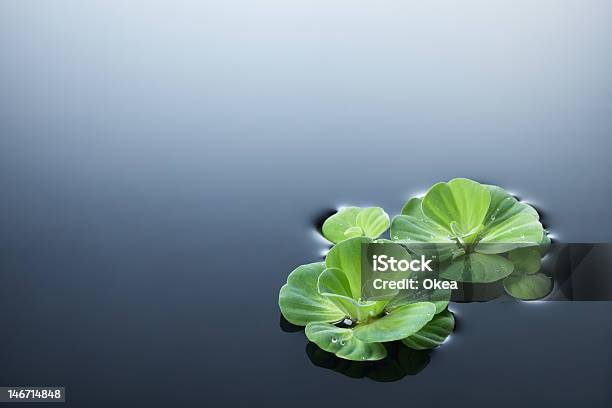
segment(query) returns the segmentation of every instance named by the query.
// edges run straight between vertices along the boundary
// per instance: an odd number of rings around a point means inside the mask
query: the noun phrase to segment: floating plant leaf
[[[340,309],[329,299],[319,294],[317,284],[319,276],[325,269],[325,263],[319,262],[300,266],[290,273],[286,283],[281,289],[279,295],[279,305],[282,313],[286,320],[296,325],[304,326],[310,322],[335,322],[339,321],[345,317],[345,313]]]
[[[508,253],[508,258],[514,265],[514,272],[523,272],[527,274],[535,274],[541,269],[541,254],[537,247],[527,247],[514,250]]]
[[[328,268],[319,277],[318,288],[321,295],[326,297],[331,301],[353,321],[359,322],[380,314],[384,309],[386,301],[360,301],[355,299],[352,295],[350,285],[346,276],[340,269],[334,268]]]
[[[391,226],[391,236],[393,241],[407,244],[412,250],[419,248],[419,252],[426,255],[430,258],[435,257],[439,260],[449,259],[453,254],[456,248],[455,243],[448,231],[425,216],[421,208],[422,198],[412,198],[407,202],[402,210],[402,215],[394,217]],[[419,244],[436,244],[435,246],[429,245],[424,245],[420,248]]]
[[[305,332],[308,339],[316,344],[323,350],[333,353],[337,356],[344,359],[357,361],[372,360],[379,360],[385,358],[387,354],[385,347],[379,343],[365,342],[359,339],[354,336],[353,330],[344,328],[340,328],[328,323],[309,323],[306,327]]]
[[[498,186],[486,185],[491,197],[491,203],[484,223],[485,227],[481,234],[477,251],[483,253],[503,253],[518,247],[539,244],[545,234],[536,210],[528,204],[520,202],[510,194]]]
[[[344,296],[352,299],[353,297],[351,286],[346,274],[341,270],[337,268],[327,268],[319,275],[318,282],[318,290],[321,295],[335,295]]]
[[[429,302],[420,302],[399,307],[395,309],[386,316],[358,326],[354,329],[354,336],[359,339],[366,342],[385,342],[399,340],[417,332],[428,322],[432,319],[435,314],[436,308],[434,304]]]
[[[524,211],[539,220],[539,216],[537,212],[534,208],[527,204],[519,201],[509,193],[500,187],[492,185],[483,185],[490,192],[491,200],[490,205],[486,216],[484,224],[488,226],[493,226],[502,222]]]
[[[422,198],[415,197],[408,200],[404,205],[401,211],[401,215],[406,215],[413,216],[419,218],[423,218],[424,216],[421,206]]]
[[[539,244],[542,240],[543,234],[543,229],[538,219],[528,212],[521,212],[493,226],[487,226],[483,232],[475,250],[482,253],[503,253],[519,247],[530,246]]]
[[[454,329],[455,322],[453,314],[446,309],[441,313],[438,314],[420,330],[416,333],[401,340],[405,345],[413,349],[420,350],[435,348],[444,342],[444,341]]]
[[[503,256],[491,254],[470,253],[459,257],[443,267],[439,277],[449,280],[472,283],[487,283],[499,280],[511,274],[513,270],[513,264]]]
[[[454,179],[446,183],[438,183],[427,192],[423,199],[415,198],[408,201],[402,210],[402,215],[394,218],[391,227],[391,239],[406,243],[438,243],[440,248],[439,261],[446,260],[452,257],[462,260],[463,265],[454,262],[446,267],[445,278],[467,282],[480,283],[492,282],[508,275],[513,270],[508,268],[508,264],[502,258],[473,256],[474,253],[485,254],[501,254],[517,248],[539,245],[544,247],[548,240],[534,208],[527,204],[519,201],[500,187],[480,184],[469,179]],[[463,257],[460,256],[462,252],[469,253]],[[466,266],[470,272],[465,274]],[[457,244],[457,248],[453,247],[452,243]]]
[[[382,208],[378,207],[358,208],[360,207],[346,207],[329,217],[324,223],[322,227],[322,231],[325,238],[334,243],[338,243],[346,239],[363,236],[371,238],[377,238],[388,229],[390,224],[389,217]]]
[[[552,283],[549,277],[541,273],[537,273],[535,274],[523,274],[511,275],[504,280],[504,288],[507,293],[513,297],[524,300],[533,300],[542,298],[549,294],[552,288]]]
[[[504,289],[510,295],[516,298],[524,300],[532,300],[541,298],[547,295],[552,289],[552,282],[549,277],[539,272],[541,267],[541,253],[539,247],[518,248],[508,253],[508,258],[514,265],[514,272],[504,280]]]
[[[391,236],[394,241],[410,243],[431,243],[452,244],[455,242],[451,238],[448,231],[439,226],[432,221],[426,218],[418,218],[414,216],[406,215],[401,215],[394,217],[391,226]]]
[[[402,216],[397,216],[394,220],[398,220],[395,228],[399,236],[394,236],[393,231],[393,225],[391,226],[392,232],[392,238],[395,240],[402,240],[420,242],[445,243],[454,242],[445,228],[437,224],[428,218],[424,213],[422,209],[422,198],[412,198],[406,203],[402,209]],[[414,217],[412,218],[404,218],[403,216]],[[416,226],[411,226],[412,223],[416,223]]]
[[[488,210],[491,198],[487,188],[473,180],[457,178],[445,183],[438,183],[431,187],[423,199],[421,207],[423,212],[429,219],[443,227],[455,236],[466,242],[470,242],[474,239],[474,235],[480,230]]]
[[[325,261],[327,268],[333,268],[341,270],[345,274],[350,286],[350,290],[351,296],[355,299],[361,298],[361,256],[362,244],[372,242],[371,239],[364,237],[357,237],[343,241],[331,248],[326,257]]]

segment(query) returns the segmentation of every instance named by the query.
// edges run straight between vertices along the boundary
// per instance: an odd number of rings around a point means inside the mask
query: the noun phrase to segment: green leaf
[[[361,210],[356,219],[358,225],[363,231],[365,236],[373,239],[377,238],[389,228],[390,223],[390,219],[387,213],[381,207],[369,207]]]
[[[378,237],[389,228],[389,217],[382,208],[378,207],[358,208],[360,207],[346,207],[330,217],[325,221],[322,227],[322,231],[325,238],[334,243],[338,243],[346,239],[362,236],[368,237],[373,239]]]
[[[357,237],[343,241],[331,248],[326,257],[325,261],[327,268],[333,268],[341,270],[345,274],[350,286],[352,299],[359,299],[361,296],[361,256],[362,244],[372,242],[371,238]]]
[[[422,202],[422,198],[415,197],[410,199],[405,204],[402,209],[401,214],[406,215],[413,216],[418,218],[422,218],[425,216],[422,210],[421,206]]]
[[[401,215],[394,217],[391,226],[391,240],[408,243],[432,243],[451,244],[455,242],[449,237],[449,232],[425,217],[421,218],[408,215]]]
[[[309,323],[306,327],[305,333],[308,339],[324,350],[333,353],[337,356],[344,359],[357,361],[378,360],[385,358],[387,354],[385,347],[379,343],[370,343],[362,341],[354,336],[353,330],[342,328],[326,323]]]
[[[520,247],[537,245],[542,241],[543,233],[543,228],[539,221],[529,212],[521,212],[493,226],[485,228],[475,249],[477,252],[486,253],[502,253]]]
[[[402,215],[395,218],[391,226],[391,236],[395,241],[434,243],[451,243],[458,239],[462,245],[477,243],[473,251],[486,254],[499,254],[518,248],[542,243],[545,247],[545,235],[536,210],[528,204],[519,201],[500,187],[480,184],[469,179],[454,179],[447,183],[438,183],[431,188],[423,199],[415,198],[408,201],[402,210]],[[444,260],[447,254],[439,258]]]
[[[479,242],[475,250],[481,253],[493,254],[506,252],[516,248],[538,244],[542,241],[544,233],[543,227],[539,221],[539,216],[533,207],[519,201],[504,190],[496,186],[486,185],[491,197],[491,204],[485,218],[484,228],[480,235]]]
[[[467,179],[458,178],[445,183],[437,183],[428,191],[423,199],[421,207],[424,214],[430,219],[443,227],[449,232],[460,233],[460,238],[470,236],[480,228],[488,211],[491,198],[488,190],[480,183]]]
[[[524,300],[534,300],[544,297],[549,294],[552,288],[552,283],[549,277],[541,273],[531,275],[523,274],[511,275],[504,280],[504,289],[510,296]]]
[[[459,257],[443,267],[439,276],[444,279],[473,283],[488,283],[496,281],[505,277],[511,274],[513,270],[513,264],[507,259],[499,255],[494,255],[475,253],[470,253]]]
[[[420,330],[416,333],[401,340],[405,345],[413,349],[420,350],[435,348],[444,342],[444,341],[454,329],[455,322],[453,314],[446,310],[445,311],[437,315]]]
[[[300,266],[290,273],[286,284],[282,287],[279,294],[279,305],[282,313],[286,320],[293,324],[303,326],[311,322],[336,322],[342,320],[345,316],[344,312],[337,307],[334,303],[327,298],[319,294],[317,286],[319,276],[325,268],[324,262],[317,262]]]
[[[534,216],[534,218],[539,219],[539,215],[535,209],[527,204],[519,201],[509,193],[500,187],[492,185],[483,185],[489,191],[491,198],[490,204],[484,223],[485,226],[490,227],[500,223],[522,212],[525,212]]]
[[[393,239],[408,242],[440,243],[444,244],[451,243],[455,243],[445,228],[437,224],[428,218],[422,211],[422,198],[411,198],[404,206],[401,214],[407,216],[415,218],[409,218],[395,217],[397,221],[394,218],[395,226],[395,230],[396,234],[393,234],[394,230],[393,222],[391,228],[391,235]]]
[[[513,250],[508,253],[508,258],[514,265],[514,272],[523,272],[527,274],[535,274],[541,269],[541,255],[538,247],[527,247]]]
[[[320,294],[330,294],[346,296],[346,297],[353,298],[353,296],[350,283],[343,271],[337,268],[327,268],[319,275],[318,282],[318,290]]]
[[[397,308],[384,317],[377,319],[365,324],[358,325],[353,331],[355,337],[361,340],[369,343],[378,342],[385,342],[399,340],[417,332],[428,322],[432,319],[435,314],[436,308],[434,304],[429,302],[421,302],[407,305]]]
[[[450,288],[449,291],[449,300],[435,300],[429,296],[419,295],[414,296],[413,292],[419,292],[416,290],[409,290],[403,291],[389,302],[385,305],[385,309],[391,311],[404,305],[426,301],[433,303],[436,309],[435,314],[442,312],[448,305],[450,298]]]
[[[326,297],[336,305],[341,310],[354,321],[362,321],[379,315],[383,310],[387,301],[360,301],[353,298],[351,292],[351,288],[345,274],[340,270],[336,268],[328,268],[319,277],[318,288],[321,295]]]

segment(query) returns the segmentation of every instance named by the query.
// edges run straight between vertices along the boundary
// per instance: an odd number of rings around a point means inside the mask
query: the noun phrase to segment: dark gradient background
[[[351,378],[314,366],[306,355],[304,334],[280,331],[277,294],[288,273],[299,264],[317,261],[326,247],[313,231],[318,216],[342,204],[379,205],[395,215],[407,198],[441,180],[462,176],[500,185],[537,206],[556,240],[568,242],[612,242],[610,161],[612,149],[612,4],[608,1],[368,1],[49,1],[1,0],[0,11],[0,385],[66,385],[69,407],[274,406],[460,406],[513,407],[517,406],[610,407],[612,402],[611,302],[587,302],[454,304],[460,326],[450,342],[431,354],[431,362],[421,373],[389,384]]]

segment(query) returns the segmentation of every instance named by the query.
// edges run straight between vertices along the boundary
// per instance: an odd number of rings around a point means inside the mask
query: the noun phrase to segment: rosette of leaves
[[[505,291],[510,295],[516,298],[524,300],[533,300],[542,298],[549,294],[552,288],[552,282],[551,278],[540,272],[541,266],[541,252],[536,248],[530,248],[521,248],[511,251],[508,255],[508,259],[514,264],[514,269],[511,275],[504,279],[503,283]]]
[[[437,346],[449,335],[455,325],[451,314],[446,309],[450,295],[444,300],[438,297],[436,302],[424,301],[417,292],[413,295],[398,294],[385,300],[361,300],[361,252],[363,243],[373,242],[370,238],[358,237],[345,240],[332,248],[324,261],[300,266],[289,275],[287,282],[281,289],[279,295],[279,305],[284,318],[295,325],[306,326],[305,333],[308,339],[324,350],[344,359],[359,361],[384,359],[387,353],[383,343],[406,339],[405,344],[419,348]],[[451,319],[437,319],[438,314],[443,314]]]
[[[389,228],[390,224],[390,220],[388,215],[381,207],[373,207],[363,208],[350,206],[340,209],[337,213],[326,219],[322,227],[322,232],[324,237],[333,243],[337,243],[350,238],[365,236],[373,239],[377,238]]]
[[[391,240],[407,243],[423,243],[438,244],[441,260],[449,261],[441,268],[440,277],[445,279],[471,283],[487,283],[497,281],[513,273],[514,265],[504,254],[517,248],[542,245],[548,240],[539,219],[537,211],[529,205],[521,202],[500,187],[491,185],[485,185],[469,179],[458,178],[445,183],[438,183],[431,187],[423,198],[413,198],[406,203],[402,210],[402,214],[394,218],[391,227]]]

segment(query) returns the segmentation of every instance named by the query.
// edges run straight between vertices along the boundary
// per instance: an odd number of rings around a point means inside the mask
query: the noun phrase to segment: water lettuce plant
[[[390,222],[388,214],[380,207],[370,207],[366,208],[352,207],[345,207],[327,219],[322,226],[322,230],[324,237],[333,243],[338,243],[346,239],[350,238],[363,236],[376,239],[389,228]]]
[[[516,248],[542,245],[547,238],[536,210],[528,204],[521,202],[500,187],[482,184],[468,179],[458,178],[445,183],[437,183],[429,189],[423,198],[413,198],[406,203],[402,210],[402,214],[394,218],[391,227],[391,239],[400,242],[415,242],[439,244],[445,257],[452,260],[439,275],[445,279],[474,283],[490,283],[504,278],[513,272],[513,263],[502,255]]]
[[[382,343],[406,339],[405,344],[419,349],[436,347],[449,335],[455,324],[450,313],[443,315],[447,318],[442,324],[440,319],[434,319],[437,314],[445,311],[451,293],[446,294],[446,300],[440,300],[436,302],[422,301],[418,293],[412,296],[404,293],[387,299],[366,301],[361,299],[361,256],[362,244],[373,240],[366,237],[356,237],[342,241],[331,249],[327,255],[325,261],[300,266],[289,275],[287,282],[280,290],[279,303],[283,316],[290,322],[297,325],[306,326],[305,332],[308,339],[324,350],[344,359],[360,361],[369,360],[380,360],[388,354]]]
[[[503,281],[505,292],[516,298],[526,300],[532,300],[541,298],[547,295],[552,289],[552,282],[551,278],[540,272],[541,266],[541,254],[539,250],[535,248],[522,248],[511,251],[508,255],[509,260],[513,263],[514,267],[512,274]]]
[[[285,319],[294,325],[305,326],[306,337],[321,349],[343,359],[357,361],[381,360],[387,356],[390,342],[416,350],[430,349],[441,345],[454,329],[454,317],[447,307],[452,293],[445,289],[395,291],[378,298],[362,299],[362,248],[364,243],[397,243],[410,246],[413,256],[433,245],[439,278],[467,283],[488,283],[502,281],[506,293],[518,299],[531,300],[546,296],[552,288],[552,280],[541,272],[541,258],[549,248],[550,241],[534,208],[518,200],[500,187],[483,184],[467,179],[459,178],[432,186],[423,197],[412,197],[404,206],[401,213],[391,221],[381,207],[345,207],[327,219],[322,226],[323,236],[333,244],[324,261],[301,265],[291,272],[279,295],[279,306]],[[379,238],[390,226],[390,240]]]

